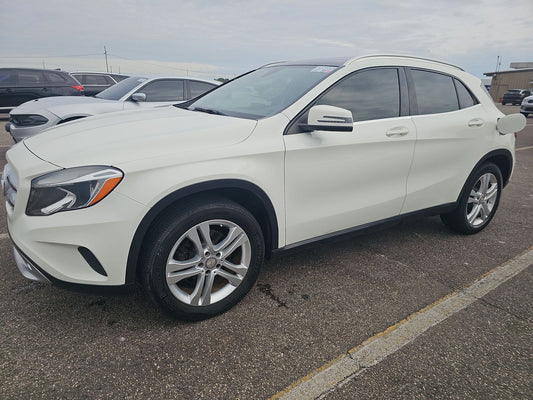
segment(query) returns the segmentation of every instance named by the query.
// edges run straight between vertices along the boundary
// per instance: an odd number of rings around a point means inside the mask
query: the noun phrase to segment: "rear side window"
[[[59,84],[64,84],[68,82],[69,80],[67,76],[63,74],[51,72],[45,72],[46,76],[49,82]]]
[[[456,79],[454,79],[454,83],[457,91],[457,95],[459,102],[460,108],[462,109],[470,107],[475,105],[478,104],[477,100],[473,96],[464,85],[464,84],[459,81]]]
[[[110,85],[115,83],[110,77],[102,75],[75,75],[75,76],[80,82],[81,83],[87,85]]]
[[[357,72],[343,79],[335,85],[317,100],[316,105],[330,105],[346,109],[352,112],[354,121],[361,121],[397,117],[400,115],[400,96],[398,72],[396,68],[385,68],[383,69],[374,69]]]
[[[418,114],[431,114],[455,111],[459,109],[459,105],[454,83],[452,77],[434,72],[411,69],[411,75],[413,80],[418,107]]]
[[[178,101],[184,100],[184,84],[183,80],[176,80],[162,79],[154,81],[139,89],[137,92],[146,94],[146,101],[151,102]]]
[[[194,98],[202,94],[207,91],[212,89],[215,85],[203,82],[197,81],[189,81],[189,86],[190,90],[191,98]]]
[[[44,85],[46,82],[44,75],[41,71],[34,71],[18,70],[18,84],[22,86]]]

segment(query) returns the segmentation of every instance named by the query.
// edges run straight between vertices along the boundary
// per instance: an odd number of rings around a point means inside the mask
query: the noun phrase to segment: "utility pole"
[[[107,53],[106,46],[104,46],[104,51],[106,66],[106,72],[109,72],[108,64]]]

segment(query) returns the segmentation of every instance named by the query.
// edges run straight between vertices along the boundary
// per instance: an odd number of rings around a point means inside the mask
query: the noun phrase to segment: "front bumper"
[[[36,281],[47,283],[51,283],[49,279],[43,274],[37,266],[22,253],[18,250],[16,246],[13,246],[14,256],[16,264],[19,270],[24,277],[31,280]]]
[[[8,228],[13,243],[17,249],[16,261],[23,274],[30,279],[40,279],[38,272],[53,283],[63,282],[75,285],[117,286],[124,285],[126,281],[126,268],[129,251],[134,234],[140,221],[147,211],[145,206],[119,193],[115,190],[99,203],[84,209],[62,212],[47,216],[26,216],[26,208],[32,179],[57,168],[35,156],[20,142],[7,151],[7,158],[13,174],[17,174],[17,179],[12,179],[16,184],[16,194],[12,197],[14,205],[6,202]]]

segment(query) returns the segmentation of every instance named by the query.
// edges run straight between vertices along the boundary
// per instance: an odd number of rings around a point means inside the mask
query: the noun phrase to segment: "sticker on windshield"
[[[333,72],[336,68],[337,69],[336,67],[326,66],[317,66],[317,67],[311,70],[311,72],[329,73]]]

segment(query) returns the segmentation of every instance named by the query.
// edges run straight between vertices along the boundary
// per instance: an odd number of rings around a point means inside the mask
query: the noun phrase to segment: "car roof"
[[[38,71],[51,72],[60,73],[71,74],[67,71],[58,69],[46,69],[19,67],[0,67],[0,70],[19,70],[34,71]]]
[[[341,57],[327,58],[303,60],[291,61],[285,61],[267,64],[262,67],[277,65],[307,65],[328,66],[337,67],[346,66],[356,61],[364,59],[393,58],[408,60],[419,60],[428,61],[453,67],[458,69],[464,71],[461,67],[445,62],[427,58],[413,56],[397,55],[366,55],[368,56],[350,57]]]
[[[188,80],[203,81],[201,82],[220,84],[220,82],[213,80],[195,77],[185,76],[166,75],[150,74],[135,74],[128,77],[129,78],[133,78],[153,80],[156,79],[181,79]]]

